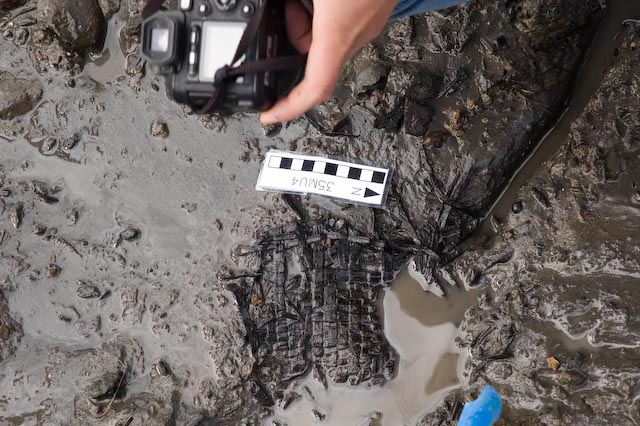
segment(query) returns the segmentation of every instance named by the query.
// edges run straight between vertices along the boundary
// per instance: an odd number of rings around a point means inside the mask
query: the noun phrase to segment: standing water
[[[117,14],[109,20],[105,37],[104,48],[100,53],[91,57],[85,68],[87,75],[94,81],[98,83],[105,84],[112,83],[126,77],[126,63],[125,48],[119,34],[126,23]]]

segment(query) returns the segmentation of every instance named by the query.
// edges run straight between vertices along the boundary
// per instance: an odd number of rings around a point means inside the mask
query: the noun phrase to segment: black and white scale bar
[[[386,173],[379,171],[375,171],[357,166],[349,166],[329,161],[311,160],[305,160],[298,158],[271,156],[268,167],[281,169],[310,172],[346,178],[364,182],[368,182],[384,184]]]
[[[314,156],[305,155],[296,153],[272,150],[267,153],[256,187],[257,190],[290,193],[313,194],[346,200],[353,203],[379,207],[384,205],[390,178],[390,170],[386,168],[358,164]]]

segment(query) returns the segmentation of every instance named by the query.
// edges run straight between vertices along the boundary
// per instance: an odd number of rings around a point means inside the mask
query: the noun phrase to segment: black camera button
[[[203,16],[208,16],[211,12],[211,7],[208,3],[204,2],[201,2],[198,7],[198,12]]]
[[[246,17],[252,17],[255,12],[255,6],[251,3],[245,3],[242,7],[241,12],[242,10],[242,14]]]
[[[223,11],[228,11],[232,10],[235,6],[236,4],[236,0],[215,0],[215,3],[218,8]]]
[[[197,76],[198,72],[198,56],[197,52],[193,51],[192,50],[189,54],[188,59],[188,71],[189,77],[193,77]]]
[[[190,11],[192,8],[192,4],[193,0],[180,0],[180,9],[184,11]]]

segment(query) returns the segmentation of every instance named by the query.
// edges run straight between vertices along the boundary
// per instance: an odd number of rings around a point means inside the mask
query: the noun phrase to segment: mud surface
[[[450,265],[457,271],[474,270],[478,280],[474,285],[487,287],[486,301],[471,309],[462,324],[463,346],[470,348],[467,368],[470,373],[469,384],[491,384],[507,397],[508,405],[502,424],[636,424],[640,418],[637,406],[639,331],[637,317],[639,274],[640,234],[638,228],[638,141],[640,94],[638,90],[638,71],[640,64],[640,29],[636,23],[629,22],[622,34],[616,57],[601,86],[580,117],[573,122],[570,133],[557,153],[539,169],[519,192],[518,209],[499,225],[494,239],[461,256]],[[440,424],[437,419],[425,424]]]
[[[563,112],[584,56],[604,15],[599,2],[581,0],[476,2],[460,8],[399,21],[347,65],[335,97],[302,118],[280,127],[262,129],[253,115],[198,117],[167,99],[163,82],[149,73],[137,54],[141,1],[96,1],[81,10],[67,0],[40,0],[36,2],[0,2],[0,405],[0,419],[7,424],[229,425],[250,424],[438,424],[455,420],[465,394],[486,382],[496,385],[508,401],[507,420],[575,424],[617,406],[618,425],[638,421],[628,409],[634,399],[633,353],[637,343],[632,300],[637,277],[636,193],[633,168],[638,131],[638,38],[630,28],[602,87],[575,125],[558,158],[541,168],[520,195],[519,214],[493,221],[498,234],[493,240],[459,244],[473,233],[516,171]],[[271,147],[393,166],[394,177],[387,207],[378,211],[318,198],[256,193],[254,187],[263,153]],[[561,364],[555,373],[545,364],[551,355]],[[397,274],[408,265],[408,271],[389,289]],[[485,290],[462,291],[487,283]]]

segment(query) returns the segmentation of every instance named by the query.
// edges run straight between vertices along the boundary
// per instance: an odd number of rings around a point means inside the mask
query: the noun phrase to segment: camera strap
[[[294,55],[248,61],[236,66],[235,65],[246,53],[254,39],[258,31],[266,11],[271,0],[263,0],[262,4],[248,24],[243,34],[239,43],[233,59],[230,64],[224,66],[216,71],[213,84],[215,89],[210,99],[200,110],[196,111],[199,114],[207,114],[211,112],[220,99],[224,91],[224,85],[231,79],[246,74],[289,70],[304,67],[307,59],[307,55]],[[143,18],[146,19],[161,9],[163,0],[149,0],[142,13]]]

